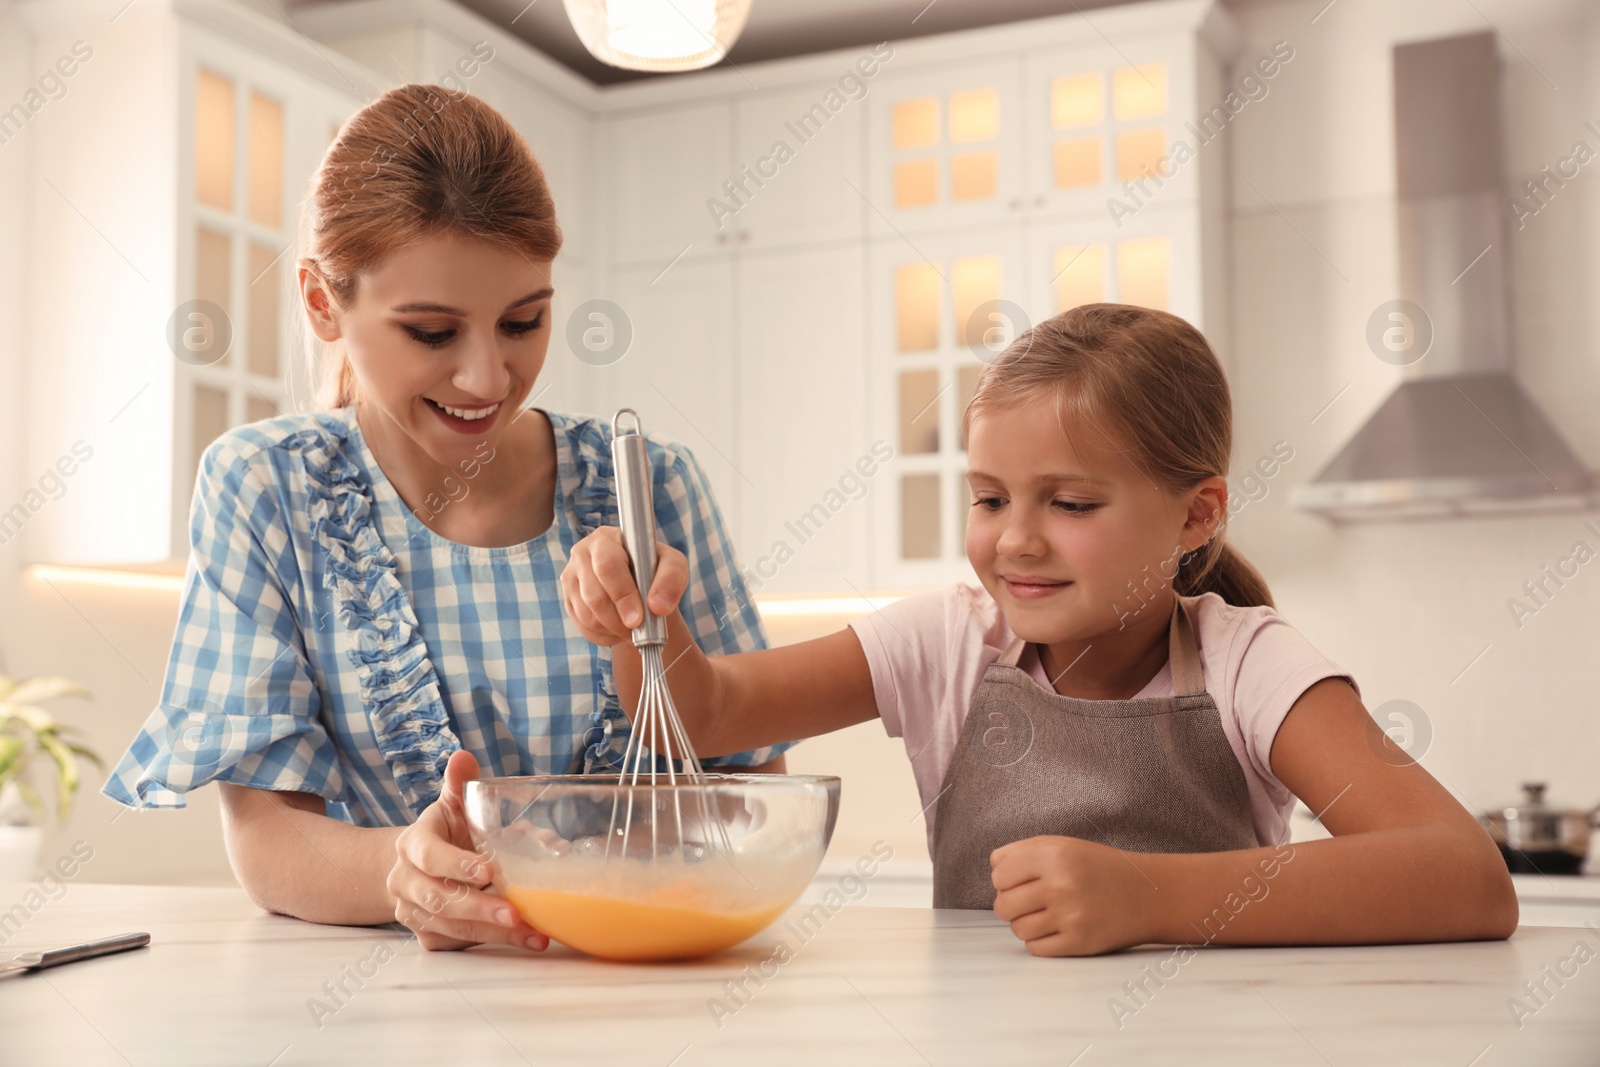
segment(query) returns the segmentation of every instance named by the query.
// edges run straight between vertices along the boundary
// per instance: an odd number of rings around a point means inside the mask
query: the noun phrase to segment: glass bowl
[[[818,869],[835,828],[841,781],[832,776],[706,774],[700,784],[623,786],[613,777],[562,775],[485,778],[466,783],[465,806],[473,842],[490,863],[494,886],[532,926],[565,945],[596,957],[630,961],[698,958],[731,947],[769,926],[799,895]]]

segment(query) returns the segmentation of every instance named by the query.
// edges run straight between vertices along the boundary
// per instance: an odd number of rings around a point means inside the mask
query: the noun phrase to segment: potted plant
[[[52,767],[57,824],[66,822],[79,782],[77,759],[82,756],[103,769],[101,758],[78,738],[74,728],[60,723],[51,713],[36,705],[40,701],[63,696],[90,697],[88,691],[63,677],[39,676],[19,681],[0,674],[0,881],[32,879],[48,818],[47,806],[27,774],[36,763]]]

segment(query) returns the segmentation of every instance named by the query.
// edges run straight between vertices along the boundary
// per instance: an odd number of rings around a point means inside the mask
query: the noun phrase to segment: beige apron
[[[1135,852],[1212,852],[1257,847],[1246,780],[1221,725],[1219,710],[1206,690],[1193,628],[1178,601],[1169,630],[1169,656],[1175,696],[1124,700],[1085,700],[1049,692],[1017,665],[1025,644],[1019,637],[986,672],[969,710],[938,799],[933,842],[934,908],[989,909],[995,901],[989,857],[1001,845],[1039,835],[1071,836]]]

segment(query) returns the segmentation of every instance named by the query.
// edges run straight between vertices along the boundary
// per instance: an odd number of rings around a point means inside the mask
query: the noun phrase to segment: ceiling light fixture
[[[752,0],[564,0],[565,9],[583,45],[600,61],[622,69],[655,72],[687,71],[707,67],[721,61],[742,31],[749,13]]]

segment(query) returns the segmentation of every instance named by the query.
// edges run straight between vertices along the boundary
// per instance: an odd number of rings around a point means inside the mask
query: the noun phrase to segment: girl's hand
[[[632,630],[643,621],[639,594],[619,527],[601,527],[577,542],[560,578],[565,607],[582,634],[594,644],[609,648],[630,639]],[[673,613],[688,584],[688,562],[681,551],[658,541],[658,563],[649,591],[649,608],[654,615],[665,616]]]
[[[1036,836],[1003,846],[991,853],[992,881],[998,891],[994,906],[995,915],[1009,922],[1014,934],[1025,943],[1029,953],[1038,956],[1090,956],[1151,941],[1156,889],[1137,869],[1138,857],[1095,842],[1062,836]]]
[[[479,943],[502,943],[541,950],[548,946],[549,938],[524,921],[505,898],[484,889],[492,881],[487,857],[474,852],[464,809],[464,783],[479,776],[479,766],[473,754],[461,750],[449,757],[441,796],[396,838],[396,859],[385,884],[395,903],[395,919],[416,932],[420,944],[427,950],[460,949]]]

